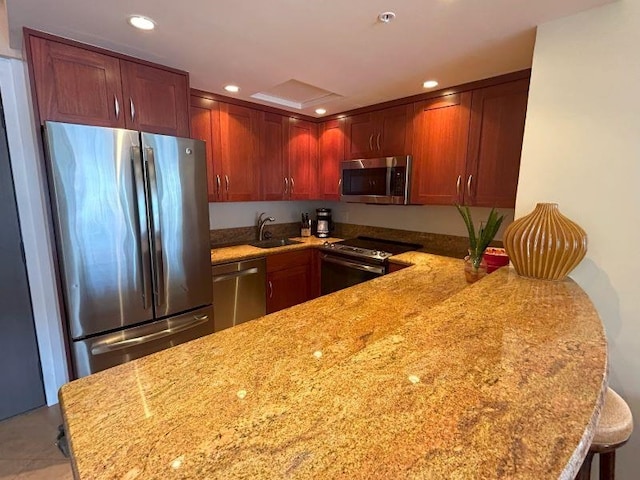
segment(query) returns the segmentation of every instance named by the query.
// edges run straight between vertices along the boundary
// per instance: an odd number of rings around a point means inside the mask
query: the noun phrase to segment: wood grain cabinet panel
[[[220,145],[219,107],[217,101],[196,96],[191,96],[191,137],[197,139],[205,141],[207,172],[208,198],[208,202],[222,201],[222,188],[221,181],[222,169]]]
[[[346,134],[345,147],[345,159],[352,159],[407,155],[411,153],[412,133],[412,105],[401,105],[369,113],[364,113],[346,117],[345,130]]]
[[[318,273],[314,263],[314,256],[312,250],[301,250],[303,251],[288,252],[267,256],[267,313],[271,313],[309,300],[318,296],[318,289],[319,281],[314,280],[314,275]]]
[[[337,119],[324,122],[319,126],[319,163],[318,167],[319,175],[319,198],[325,200],[340,200],[340,163],[344,158],[344,119]]]
[[[189,120],[189,89],[187,73],[142,62],[138,63],[124,56],[42,33],[27,30],[25,36],[28,47],[27,54],[40,122],[49,120],[118,128],[125,128],[155,133],[186,137],[190,135]]]
[[[289,142],[288,146],[289,168],[289,199],[294,200],[302,200],[313,199],[317,197],[318,187],[318,170],[317,166],[318,152],[318,131],[317,124],[307,121],[290,118],[289,125]]]
[[[222,196],[225,201],[252,201],[261,199],[259,149],[259,124],[258,111],[253,109],[223,102],[219,102],[220,116],[220,145],[222,170],[221,181]]]
[[[288,198],[289,192],[288,151],[289,120],[287,116],[266,112],[260,112],[260,166],[262,181],[262,199],[267,200],[283,200]]]
[[[451,205],[460,201],[466,164],[471,100],[471,92],[465,92],[440,97],[415,104],[414,131],[414,147],[411,195],[411,204],[428,204]]]
[[[471,112],[469,153],[467,163],[467,189],[465,193],[465,202],[479,206],[513,208],[515,204],[527,104],[529,79],[526,79],[481,89],[473,92]]]
[[[37,37],[28,37],[32,70],[32,81],[35,85],[37,105],[40,118],[42,122],[47,120],[74,123],[79,123],[118,128],[125,128],[125,119],[119,59],[77,47]]]
[[[188,80],[186,75],[174,73],[169,71],[132,62],[121,60],[121,68],[127,128],[143,131],[183,137],[189,137],[188,94]]]

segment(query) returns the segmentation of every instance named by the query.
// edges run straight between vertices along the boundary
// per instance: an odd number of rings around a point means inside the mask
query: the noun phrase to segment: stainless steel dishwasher
[[[216,332],[259,317],[266,314],[266,262],[264,258],[235,262],[212,266],[213,287],[214,328]]]

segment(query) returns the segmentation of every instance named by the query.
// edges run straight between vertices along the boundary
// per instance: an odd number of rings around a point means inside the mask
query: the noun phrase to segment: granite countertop
[[[291,239],[302,243],[266,249],[256,247],[246,244],[235,246],[211,249],[211,261],[212,265],[261,257],[278,253],[303,249],[320,246],[326,242],[334,242],[342,240],[338,238],[319,238],[313,236],[309,237],[292,237]]]
[[[409,252],[394,259],[414,266],[64,385],[60,397],[77,479],[165,479],[296,478],[300,479],[501,478],[541,479],[572,478],[588,448],[606,387],[607,349],[602,323],[586,294],[573,281],[551,282],[523,279],[504,267],[471,286],[465,284],[461,260]]]

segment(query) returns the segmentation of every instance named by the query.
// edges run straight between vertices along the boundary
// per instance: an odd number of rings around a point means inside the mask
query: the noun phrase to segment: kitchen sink
[[[279,239],[272,239],[264,240],[248,244],[255,247],[268,249],[269,248],[273,248],[297,244],[301,244],[302,242],[285,238]]]

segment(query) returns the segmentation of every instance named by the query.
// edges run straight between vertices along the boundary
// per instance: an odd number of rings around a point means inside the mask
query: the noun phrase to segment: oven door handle
[[[358,263],[352,262],[324,254],[322,256],[322,261],[339,265],[363,271],[377,274],[382,276],[385,272],[385,268],[383,267],[372,266]]]

